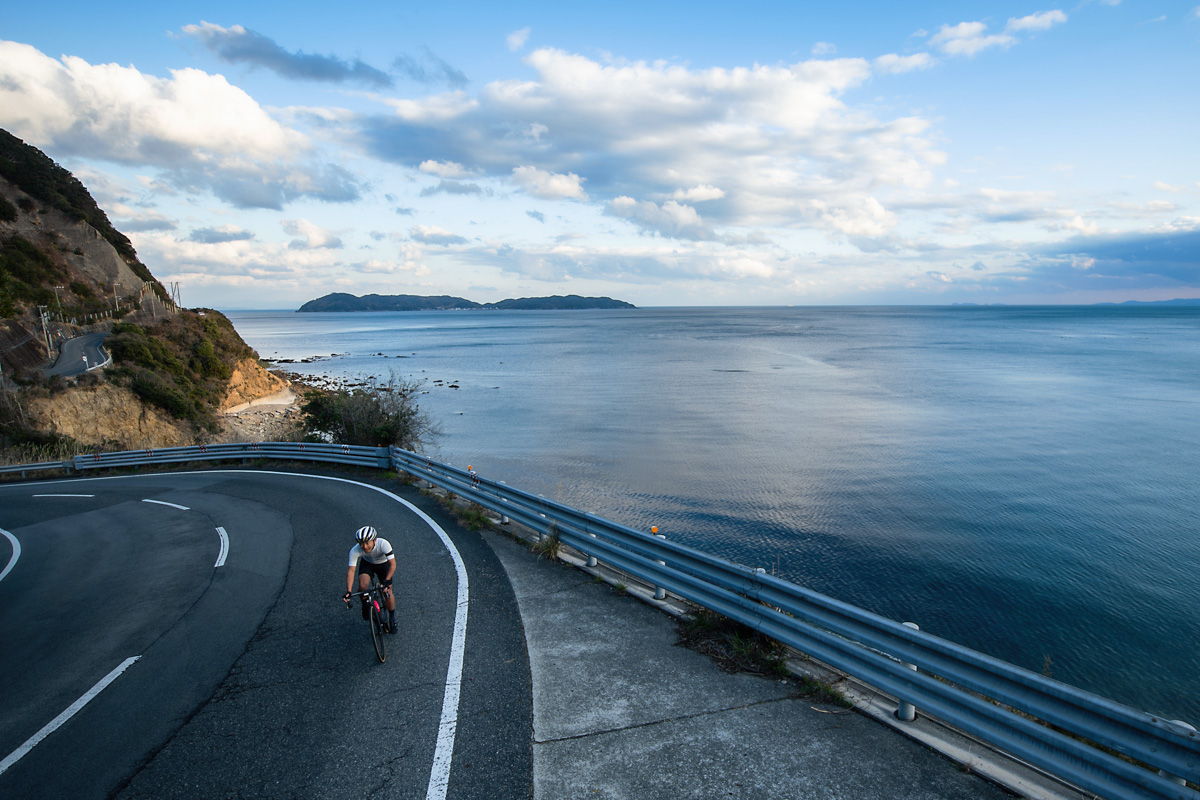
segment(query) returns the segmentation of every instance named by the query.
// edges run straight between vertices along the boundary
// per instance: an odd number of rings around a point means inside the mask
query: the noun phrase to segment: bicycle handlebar
[[[344,599],[348,603],[350,598],[368,595],[372,594],[376,592],[384,593],[390,586],[381,584],[377,584],[364,591],[350,592],[347,598],[344,594]]]

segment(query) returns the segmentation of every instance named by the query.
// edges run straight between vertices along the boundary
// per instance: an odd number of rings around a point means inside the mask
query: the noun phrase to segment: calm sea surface
[[[264,358],[324,359],[287,367],[309,375],[425,379],[421,403],[445,432],[429,451],[442,460],[644,530],[655,524],[671,538],[751,566],[772,570],[789,580],[1039,672],[1049,663],[1054,677],[1148,711],[1200,725],[1200,319],[1200,307],[959,307],[955,308],[783,308],[602,311],[346,313],[230,312],[237,330]]]

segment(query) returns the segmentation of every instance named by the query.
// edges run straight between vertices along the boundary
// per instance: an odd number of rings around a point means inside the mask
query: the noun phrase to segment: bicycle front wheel
[[[376,608],[374,603],[372,603],[370,618],[370,622],[372,641],[377,657],[381,663],[386,661],[385,629],[385,625],[382,612]]]

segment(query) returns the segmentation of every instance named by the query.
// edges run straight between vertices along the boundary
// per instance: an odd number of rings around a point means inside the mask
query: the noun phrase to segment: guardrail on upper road
[[[319,461],[408,472],[561,541],[584,554],[685,599],[734,619],[858,678],[929,714],[1080,788],[1104,798],[1161,798],[1200,800],[1200,793],[1181,783],[1200,780],[1200,736],[1185,725],[1141,712],[814,592],[754,569],[633,529],[398,448],[268,442],[170,448],[77,456],[73,461],[0,468],[0,472],[60,468],[80,470],[192,461],[267,458]]]
[[[85,372],[90,372],[101,369],[114,363],[111,355],[102,345],[98,345],[97,350],[105,357],[100,363],[93,365],[86,366]]]

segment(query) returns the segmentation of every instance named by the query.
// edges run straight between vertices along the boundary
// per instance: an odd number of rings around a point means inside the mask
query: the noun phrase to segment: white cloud
[[[823,56],[836,54],[837,48],[835,44],[824,42],[817,42],[812,49],[812,55],[819,57]]]
[[[509,50],[514,52],[523,48],[525,45],[531,32],[531,28],[527,27],[510,33],[506,38],[506,42]]]
[[[178,189],[191,192],[209,191],[240,207],[278,207],[303,195],[332,200],[357,199],[357,183],[340,167],[305,162],[313,153],[307,137],[279,123],[242,90],[221,77],[193,69],[172,70],[170,78],[161,78],[115,64],[93,65],[72,55],[56,60],[27,45],[0,40],[0,126],[32,144],[52,150],[57,157],[70,155],[163,169],[163,179]]]
[[[468,239],[436,226],[417,225],[411,229],[410,236],[415,240],[424,244],[444,246],[457,245],[467,243]]]
[[[885,235],[895,226],[897,221],[894,213],[890,212],[875,197],[867,197],[850,204],[834,205],[824,201],[813,201],[812,205],[823,225],[832,232],[851,237],[877,237]]]
[[[660,205],[650,201],[637,201],[630,197],[620,196],[611,201],[605,211],[606,214],[632,221],[644,231],[685,239],[703,240],[715,238],[711,229],[703,220],[693,207],[670,200]]]
[[[698,185],[685,190],[678,190],[672,194],[672,199],[689,203],[693,203],[702,202],[724,198],[726,195],[725,191],[717,187],[706,185]]]
[[[919,53],[907,56],[900,56],[896,54],[888,54],[874,59],[873,64],[876,72],[883,74],[898,74],[920,69],[927,69],[937,65],[937,60],[928,53]]]
[[[1016,38],[1002,34],[986,34],[987,27],[986,23],[976,21],[974,22],[963,22],[956,25],[944,25],[929,39],[929,43],[949,55],[958,55],[973,56],[986,49],[993,47],[1009,47],[1016,43]]]
[[[583,179],[574,173],[562,174],[554,174],[532,166],[519,166],[512,170],[512,179],[528,193],[538,198],[547,200],[564,199],[587,200],[587,196],[581,185]]]
[[[444,163],[432,160],[426,160],[419,165],[419,170],[424,173],[436,175],[444,179],[450,179],[467,177],[473,174],[459,163],[449,162]]]
[[[462,93],[406,101],[395,116],[379,116],[362,120],[362,141],[372,155],[416,167],[424,161],[453,162],[480,176],[514,180],[533,196],[555,199],[569,198],[608,204],[622,196],[650,203],[627,216],[650,231],[694,238],[710,237],[712,225],[809,227],[842,237],[840,230],[887,227],[892,219],[880,211],[888,187],[923,187],[932,181],[932,169],[946,159],[933,143],[928,121],[917,116],[881,120],[866,110],[845,105],[841,95],[871,79],[874,66],[865,59],[810,60],[790,65],[695,69],[669,62],[601,62],[559,50],[539,49],[524,59],[538,73],[533,80],[500,80],[484,86],[476,98]],[[706,209],[703,226],[682,218],[684,207],[715,198],[718,186],[722,202]],[[919,56],[883,63],[896,68],[916,68],[926,60]],[[680,206],[665,212],[664,199]]]
[[[1039,12],[1020,18],[1009,18],[1005,31],[1009,33],[1023,31],[1040,31],[1047,30],[1057,24],[1065,23],[1068,18],[1066,14],[1060,10]]]
[[[1181,193],[1187,191],[1187,187],[1182,185],[1174,185],[1159,181],[1153,182],[1153,187],[1158,190],[1175,193]]]
[[[287,234],[301,238],[296,239],[289,243],[289,249],[298,250],[331,249],[341,249],[343,245],[342,241],[331,232],[305,219],[281,220],[280,225]]]

